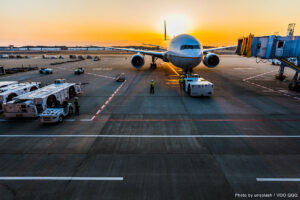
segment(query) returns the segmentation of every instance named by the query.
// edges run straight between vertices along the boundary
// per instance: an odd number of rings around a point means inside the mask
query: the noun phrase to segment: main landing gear
[[[193,68],[184,68],[184,74],[193,74]]]
[[[152,63],[150,65],[150,69],[156,69],[157,67],[156,63],[155,63],[158,58],[157,58],[153,56],[152,57]]]

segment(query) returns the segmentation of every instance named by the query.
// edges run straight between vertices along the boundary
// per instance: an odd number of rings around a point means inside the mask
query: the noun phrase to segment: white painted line
[[[258,75],[243,79],[242,81],[247,82],[245,83],[251,84],[264,89],[269,89],[267,90],[273,91],[279,94],[289,97],[291,97],[297,100],[300,100],[300,98],[298,98],[289,94],[279,91],[276,91],[270,88],[254,83],[250,82],[249,80],[253,79],[254,78],[262,76],[266,74],[271,73],[275,71],[276,71],[278,70],[274,70],[260,74],[258,74]]]
[[[0,138],[300,138],[300,135],[0,135]]]
[[[300,182],[300,178],[256,178],[256,181],[261,182]]]
[[[96,113],[90,120],[91,121],[92,121],[98,117],[99,115],[110,102],[119,91],[123,86],[125,84],[126,80],[115,90],[115,91],[101,107]]]
[[[34,177],[28,176],[22,176],[20,177],[0,177],[0,180],[11,180],[9,181],[16,180],[37,180],[54,181],[122,181],[125,179],[122,177],[44,177],[32,176]]]
[[[80,119],[80,121],[91,121],[91,119]]]
[[[70,122],[74,122],[76,120],[74,119],[65,119],[64,121]]]
[[[270,71],[260,74],[253,76],[243,79],[243,81],[245,81],[258,77],[262,76],[266,74],[268,74],[279,70],[273,70],[271,71]]]

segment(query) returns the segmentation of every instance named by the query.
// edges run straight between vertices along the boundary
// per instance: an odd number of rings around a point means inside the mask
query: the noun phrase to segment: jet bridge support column
[[[296,91],[300,91],[300,80],[299,73],[300,72],[296,71],[294,76],[293,78],[293,82],[289,84],[289,89],[292,90]],[[298,78],[299,76],[299,80]]]
[[[284,63],[281,63],[279,71],[279,74],[275,76],[275,78],[281,81],[283,81],[286,77],[284,74],[284,70],[285,66]]]

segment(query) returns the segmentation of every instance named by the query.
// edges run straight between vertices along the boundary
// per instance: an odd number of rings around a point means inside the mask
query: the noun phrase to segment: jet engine
[[[210,53],[208,54],[206,54],[204,58],[203,62],[205,65],[206,66],[210,68],[214,68],[215,67],[219,64],[220,60],[218,56],[216,54]]]
[[[145,62],[144,60],[144,56],[141,55],[141,54],[137,54],[133,56],[132,55],[131,64],[134,68],[138,69],[142,68]]]

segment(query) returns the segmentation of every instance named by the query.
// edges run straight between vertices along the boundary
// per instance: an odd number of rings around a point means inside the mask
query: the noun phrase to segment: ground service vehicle
[[[14,84],[4,87],[0,88],[0,112],[2,112],[2,105],[10,101],[15,97],[32,91],[36,90],[39,88],[40,84],[39,82],[28,82],[26,83],[22,83]]]
[[[214,87],[213,83],[210,82],[202,78],[197,74],[187,74],[184,79],[183,88],[190,96],[211,96],[213,95]]]
[[[16,84],[19,82],[17,81],[0,81],[0,88],[6,87],[10,85]]]
[[[100,57],[99,56],[95,56],[94,59],[94,61],[100,61]]]
[[[75,75],[79,75],[84,73],[84,69],[81,67],[79,67],[75,69],[74,72]]]
[[[68,115],[72,115],[74,112],[74,107],[72,103],[68,103],[65,105],[60,106],[53,108],[48,108],[40,115],[40,119],[42,123],[55,123],[59,122],[59,123],[63,122],[64,118],[68,116]]]
[[[26,94],[13,98],[13,100],[3,105],[4,116],[8,118],[17,117],[38,117],[42,112],[48,108],[55,107],[62,104],[65,101],[72,98],[77,94],[81,93],[80,86],[74,83],[66,83],[64,79],[57,79],[55,83]]]
[[[49,68],[41,68],[39,71],[40,74],[52,74],[53,72],[53,70]]]

